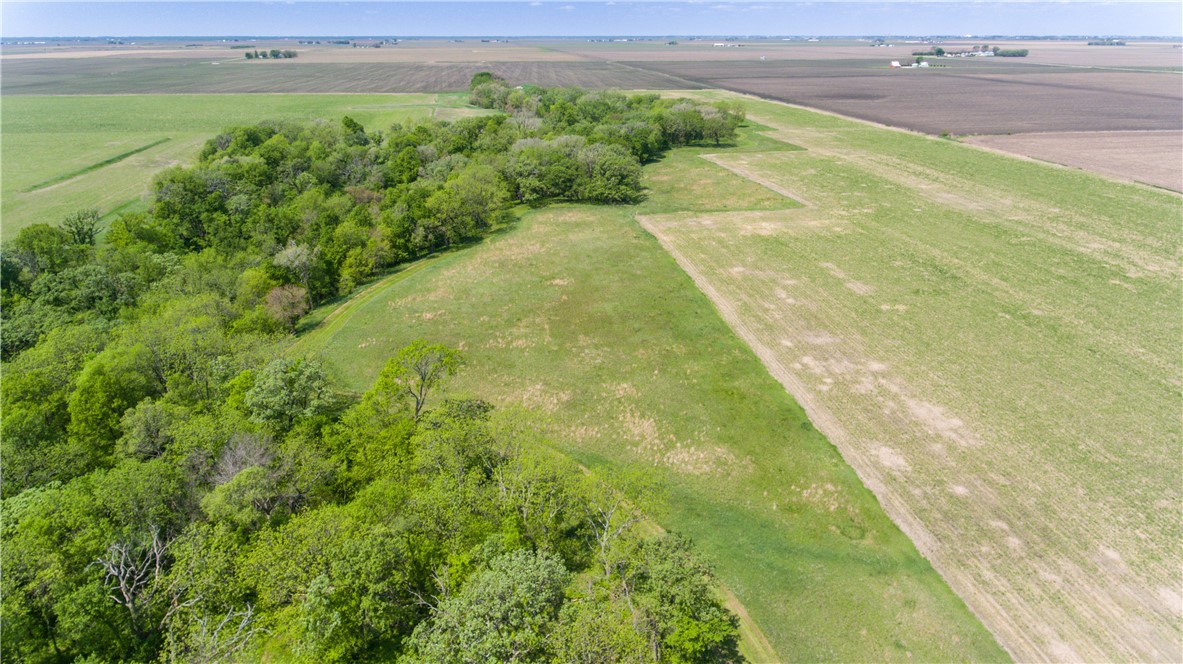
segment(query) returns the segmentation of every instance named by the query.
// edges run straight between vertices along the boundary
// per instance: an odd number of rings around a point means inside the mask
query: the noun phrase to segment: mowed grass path
[[[477,395],[503,405],[522,405],[538,412],[553,443],[577,460],[595,469],[643,468],[668,489],[667,509],[657,517],[662,526],[689,535],[714,562],[724,583],[737,595],[784,661],[917,661],[1006,660],[1004,652],[888,517],[836,450],[808,421],[804,414],[655,239],[637,224],[633,207],[558,206],[527,212],[519,224],[479,245],[439,257],[394,276],[364,292],[300,341],[292,352],[321,356],[349,389],[368,389],[389,356],[418,336],[462,348],[470,361],[451,388],[453,394]],[[643,210],[792,209],[798,204],[697,157],[698,151],[676,151],[665,161],[645,168],[652,193]],[[764,138],[750,135],[736,152],[754,149]],[[704,179],[702,189],[682,186],[688,176]]]
[[[169,165],[192,163],[205,141],[228,127],[270,120],[306,121],[320,117],[335,121],[347,114],[370,129],[384,130],[392,123],[418,117],[450,118],[481,111],[464,107],[467,95],[406,94],[396,95],[139,95],[111,96],[4,96],[0,137],[3,149],[0,158],[0,220],[4,236],[33,223],[58,223],[64,216],[81,208],[97,207],[104,215],[143,207],[152,176]],[[112,163],[105,162],[132,153]]]
[[[1183,292],[1178,263],[1183,240],[1183,198],[1174,194],[773,103],[751,102],[748,114],[803,151],[717,155],[710,164],[790,193],[808,204],[796,210],[741,214],[647,214],[642,221],[665,245],[856,469],[890,513],[1007,648],[1020,660],[1097,661],[1180,661],[1183,657],[1183,486],[1180,482],[1183,398]]]

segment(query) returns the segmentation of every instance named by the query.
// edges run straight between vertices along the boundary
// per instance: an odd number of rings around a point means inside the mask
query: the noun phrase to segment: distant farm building
[[[901,64],[899,61],[893,60],[890,64],[891,69],[892,68],[901,68]]]

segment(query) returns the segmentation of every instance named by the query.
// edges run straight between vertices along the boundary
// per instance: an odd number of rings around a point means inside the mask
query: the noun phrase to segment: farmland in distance
[[[1162,72],[1115,72],[1103,70],[1049,68],[1007,63],[955,62],[947,68],[889,69],[886,60],[813,61],[788,64],[770,61],[749,60],[744,62],[645,63],[645,67],[697,82],[702,86],[733,90],[931,134],[983,134],[1060,131],[1135,130],[1178,130],[1183,111],[1183,93],[1179,74]]]
[[[1183,202],[1177,195],[975,150],[965,146],[765,102],[753,102],[748,115],[803,151],[714,156],[712,162],[802,201],[800,209],[741,215],[700,213],[643,215],[641,221],[674,256],[852,464],[888,511],[1017,659],[1074,661],[1177,660],[1183,655],[1180,608],[1183,496],[1178,483],[1183,339],[1178,253]]]
[[[589,88],[656,89],[687,88],[687,84],[660,72],[643,70],[615,63],[582,58],[544,48],[501,44],[415,42],[379,49],[297,45],[291,42],[259,43],[258,48],[294,49],[300,56],[290,60],[246,60],[243,51],[208,45],[198,48],[185,48],[166,43],[150,47],[125,47],[97,51],[92,47],[77,46],[40,50],[10,50],[0,57],[4,95],[303,93],[402,93],[467,91],[473,73],[490,70],[515,85],[574,86]]]
[[[930,134],[1002,136],[1001,140],[981,142],[1009,152],[1180,191],[1183,178],[1183,159],[1160,143],[1146,151],[1148,138],[1135,132],[1169,132],[1165,146],[1183,142],[1183,50],[1168,42],[1136,42],[1116,47],[1087,46],[1084,42],[1018,40],[994,43],[1004,49],[1029,49],[1026,58],[927,58],[932,67],[909,69],[913,51],[927,51],[936,45],[900,42],[888,47],[872,47],[869,41],[826,40],[819,42],[751,40],[734,42],[688,41],[673,45],[652,42],[604,43],[555,42],[548,47],[581,57],[622,63],[634,68],[662,72],[693,87],[723,88]],[[941,42],[947,51],[972,50],[980,42]],[[902,69],[889,68],[893,59],[905,65]]]
[[[144,208],[151,178],[167,166],[193,162],[205,141],[228,127],[268,120],[304,121],[319,117],[337,121],[346,114],[372,129],[384,129],[392,123],[417,118],[455,118],[485,111],[467,106],[467,95],[150,95],[124,96],[13,96],[4,98],[2,181],[0,211],[5,235],[33,223],[55,223],[78,209],[94,207],[105,215]]]
[[[972,136],[965,138],[965,142],[1091,171],[1115,178],[1140,182],[1183,193],[1183,131],[1098,131],[1094,132],[1062,132]]]

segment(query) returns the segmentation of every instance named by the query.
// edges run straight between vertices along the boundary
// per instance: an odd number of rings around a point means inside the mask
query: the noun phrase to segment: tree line
[[[33,662],[298,660],[305,661],[579,661],[696,662],[737,660],[737,621],[717,600],[711,568],[677,535],[647,535],[645,510],[661,504],[645,481],[607,483],[552,451],[526,413],[504,412],[479,399],[443,399],[441,389],[465,362],[459,351],[418,340],[391,358],[373,387],[360,398],[342,394],[318,361],[281,353],[307,307],[348,291],[383,270],[512,221],[512,205],[565,199],[616,203],[640,197],[639,164],[676,145],[713,139],[686,129],[687,115],[740,117],[735,109],[608,93],[515,88],[512,112],[452,122],[419,122],[372,132],[356,122],[266,123],[229,130],[207,142],[195,166],[168,169],[154,179],[150,211],[120,216],[105,229],[94,209],[23,229],[0,250],[0,318],[4,328],[0,431],[4,660]]]
[[[261,51],[257,49],[245,52],[245,59],[289,59],[296,58],[298,54],[295,50],[285,49],[284,50],[276,49],[265,50]]]
[[[399,264],[478,237],[491,227],[510,222],[514,204],[540,205],[553,200],[618,203],[639,201],[641,165],[673,147],[699,142],[731,142],[743,113],[734,107],[573,89],[497,88],[506,91],[503,107],[514,112],[447,122],[424,121],[371,132],[352,119],[304,124],[269,122],[228,130],[206,143],[195,166],[170,168],[153,179],[151,214],[124,215],[111,224],[102,247],[64,227],[38,223],[19,232],[2,251],[5,334],[0,344],[5,359],[27,348],[64,319],[97,313],[109,319],[178,267],[170,261],[181,258],[224,262],[240,283],[222,287],[232,306],[248,314],[240,325],[262,331],[289,330],[309,306],[351,291],[359,284]],[[475,99],[494,84],[477,84]]]
[[[938,57],[966,55],[979,55],[984,53],[988,53],[1000,57],[1026,57],[1029,53],[1029,49],[1003,49],[997,46],[991,47],[985,44],[980,46],[976,46],[966,50],[957,50],[947,51],[941,47],[935,47],[925,51],[913,51],[911,55],[918,56],[934,56]]]

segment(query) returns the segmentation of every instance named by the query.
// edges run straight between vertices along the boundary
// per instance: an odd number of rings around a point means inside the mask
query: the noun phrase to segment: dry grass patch
[[[563,451],[586,465],[601,468],[642,468],[669,492],[667,512],[658,519],[663,526],[690,535],[714,560],[722,577],[779,653],[773,660],[907,661],[909,652],[920,660],[998,660],[1005,656],[882,511],[830,445],[814,431],[782,389],[718,318],[710,304],[624,207],[561,206],[530,212],[517,228],[471,249],[443,257],[334,319],[335,327],[298,351],[319,352],[349,386],[365,390],[388,355],[418,336],[466,348],[470,362],[453,387],[453,393],[480,395],[502,405],[525,405],[545,415],[545,431]],[[748,651],[756,662],[761,651],[747,625]],[[447,314],[428,319],[418,314],[442,310]],[[694,157],[700,168],[718,168]]]

